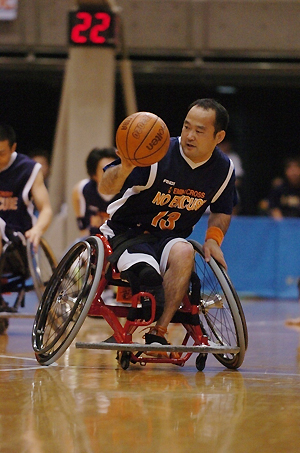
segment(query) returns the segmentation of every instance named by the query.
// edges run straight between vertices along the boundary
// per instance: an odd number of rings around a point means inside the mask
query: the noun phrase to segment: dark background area
[[[170,130],[171,135],[179,135],[188,105],[196,99],[203,97],[214,97],[226,107],[230,115],[230,133],[234,140],[234,149],[241,157],[245,173],[243,195],[242,215],[257,215],[257,204],[260,199],[267,196],[272,178],[282,175],[283,161],[288,156],[300,155],[299,118],[300,94],[300,86],[292,85],[270,86],[266,83],[260,86],[256,83],[241,84],[235,83],[233,92],[227,93],[218,86],[211,84],[203,84],[183,77],[181,81],[173,81],[172,76],[162,78],[158,75],[147,79],[137,78],[135,81],[138,110],[154,112],[163,118]],[[16,129],[18,140],[18,151],[26,154],[33,148],[40,147],[52,150],[63,80],[63,71],[39,74],[24,73],[1,74],[0,81],[1,109],[0,120],[10,123]],[[126,117],[121,84],[117,77],[116,87],[115,128]]]

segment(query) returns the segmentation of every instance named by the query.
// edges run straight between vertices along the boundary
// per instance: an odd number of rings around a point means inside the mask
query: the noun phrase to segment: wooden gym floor
[[[204,372],[198,372],[195,367],[195,354],[182,369],[173,365],[132,365],[125,371],[119,368],[115,359],[115,352],[77,349],[72,345],[57,363],[49,367],[40,367],[36,361],[31,346],[31,335],[32,319],[11,319],[7,335],[0,336],[0,453],[98,453],[194,453],[300,452],[300,329],[285,327],[285,319],[300,316],[299,302],[283,300],[242,300],[249,331],[249,346],[244,363],[239,371],[230,371],[224,367],[210,354]],[[101,320],[87,318],[77,338],[82,341],[100,341],[110,334],[109,327]],[[36,305],[35,294],[27,294],[26,309],[34,312]],[[176,333],[176,325],[170,331],[170,340]]]

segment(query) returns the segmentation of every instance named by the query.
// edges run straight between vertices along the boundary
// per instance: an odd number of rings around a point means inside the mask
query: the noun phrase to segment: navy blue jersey
[[[97,187],[97,182],[92,179],[84,179],[79,183],[78,190],[79,197],[80,203],[80,222],[78,222],[79,229],[83,230],[88,228],[91,235],[99,233],[99,227],[94,227],[91,225],[93,216],[101,217],[101,224],[108,218],[107,207],[110,202],[111,198],[106,200],[99,194]]]
[[[36,221],[36,217],[34,214],[34,207],[32,199],[31,190],[33,184],[35,180],[41,165],[25,155],[18,153],[13,153],[9,166],[0,172],[0,217],[5,221],[7,226],[13,230],[24,233],[31,228]]]
[[[300,217],[300,187],[294,187],[289,184],[288,181],[284,181],[281,185],[272,189],[269,195],[269,206],[271,209],[278,208],[280,209],[284,217]]]
[[[130,228],[138,227],[159,237],[179,237],[186,238],[191,234],[194,226],[199,220],[209,205],[212,213],[222,213],[230,215],[237,200],[234,169],[231,160],[220,150],[216,148],[209,160],[201,164],[195,164],[183,154],[180,144],[180,138],[171,138],[169,150],[163,159],[150,167],[135,167],[126,180],[123,187],[116,200],[109,205],[108,211],[110,218],[101,230],[106,236],[113,236],[124,232]],[[121,161],[117,160],[110,165],[115,165]]]

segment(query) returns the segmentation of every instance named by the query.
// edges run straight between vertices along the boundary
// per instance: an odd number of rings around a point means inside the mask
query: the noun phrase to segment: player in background
[[[51,169],[50,156],[48,151],[42,148],[33,148],[28,154],[30,158],[31,158],[35,161],[41,164],[42,171],[44,179],[45,186],[48,188]]]
[[[288,157],[284,163],[284,176],[280,184],[274,185],[272,187],[269,194],[269,211],[271,216],[276,220],[280,220],[286,217],[300,217],[300,157]]]
[[[52,219],[52,210],[47,189],[46,189],[40,164],[35,162],[27,156],[16,151],[17,146],[15,130],[9,125],[0,122],[0,255],[2,252],[2,247],[5,242],[12,241],[16,247],[25,247],[27,238],[33,245],[35,250],[37,250],[41,237],[45,232],[49,226]],[[10,307],[0,295],[0,311],[8,311]],[[39,213],[38,218],[34,215],[34,205],[37,208]]]
[[[73,189],[72,196],[73,207],[81,237],[92,235],[99,233],[99,229],[108,217],[106,210],[114,195],[106,195],[102,194],[98,191],[98,187],[101,181],[104,167],[112,162],[117,158],[116,149],[112,147],[106,148],[95,148],[91,150],[86,159],[86,169],[89,177],[78,182]]]
[[[107,211],[107,207],[114,195],[106,195],[102,194],[98,191],[98,187],[101,181],[104,167],[112,162],[117,158],[115,147],[107,147],[105,148],[95,148],[91,150],[86,159],[86,169],[89,177],[78,182],[73,189],[72,196],[73,208],[76,218],[81,238],[100,233],[99,228],[105,221],[108,217]],[[109,286],[104,291],[102,296],[105,303],[111,303],[115,301],[116,288]]]

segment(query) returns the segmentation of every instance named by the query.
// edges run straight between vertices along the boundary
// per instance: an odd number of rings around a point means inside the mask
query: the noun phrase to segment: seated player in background
[[[274,218],[278,220],[289,217],[300,217],[300,157],[291,157],[286,159],[284,165],[284,178],[281,183],[271,189],[269,197],[269,201],[270,215]],[[300,328],[300,317],[286,319],[286,326]],[[300,280],[299,278],[297,283],[298,291],[298,300],[300,303]]]
[[[269,196],[269,214],[275,219],[279,220],[285,217],[300,217],[300,157],[291,157],[286,159],[284,165],[284,177],[282,183],[272,187]]]
[[[98,187],[101,181],[104,167],[112,162],[117,158],[115,147],[109,147],[107,148],[95,148],[91,150],[86,159],[86,169],[89,177],[78,182],[73,189],[72,196],[73,207],[81,237],[92,235],[99,233],[99,229],[108,217],[106,210],[114,195],[106,195],[102,194],[98,191]]]
[[[86,159],[86,169],[89,177],[78,182],[73,189],[72,196],[73,207],[81,237],[86,237],[90,235],[94,235],[100,233],[99,228],[105,221],[108,217],[106,210],[114,195],[106,195],[102,194],[98,191],[98,187],[101,181],[104,167],[112,162],[117,158],[115,147],[108,147],[106,148],[95,148],[91,150]],[[106,303],[112,303],[115,298],[115,289],[112,287],[107,287],[102,296]]]
[[[15,130],[9,125],[0,122],[0,255],[2,251],[3,244],[10,241],[14,243],[16,247],[23,248],[26,244],[26,238],[33,244],[35,250],[37,250],[41,237],[50,225],[52,218],[52,210],[47,189],[44,182],[41,165],[25,155],[16,152],[17,144]],[[10,308],[1,295],[0,298],[0,311],[11,311]],[[38,219],[34,214],[34,205],[38,210],[39,214]]]
[[[168,344],[166,337],[168,326],[187,292],[194,263],[194,251],[192,246],[186,239],[209,205],[210,211],[204,249],[206,262],[212,256],[226,269],[226,264],[221,248],[221,243],[230,223],[233,209],[237,201],[234,166],[232,162],[217,146],[225,137],[229,119],[228,111],[214,99],[197,99],[189,108],[182,127],[181,136],[171,138],[168,152],[159,162],[147,167],[137,167],[119,154],[119,159],[106,168],[99,187],[99,192],[117,196],[108,208],[109,218],[100,229],[109,240],[114,252],[112,257],[115,261],[118,270],[130,281],[138,281],[149,290],[152,285],[158,304],[163,306],[163,312],[156,323],[145,335],[146,344],[158,343],[164,345]],[[166,356],[165,352],[151,353],[151,355]]]

